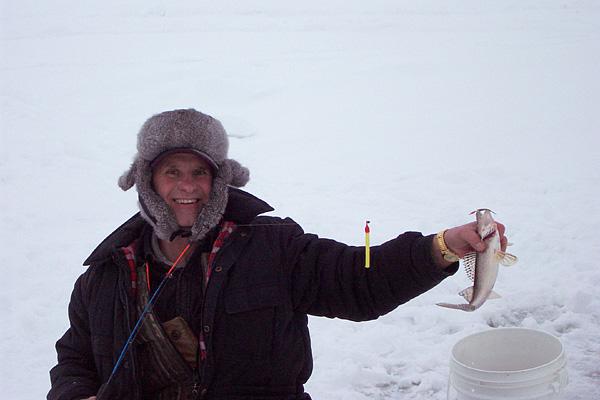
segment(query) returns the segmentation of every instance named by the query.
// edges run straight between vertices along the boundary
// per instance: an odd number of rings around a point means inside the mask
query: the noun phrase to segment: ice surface
[[[378,320],[362,324],[317,318],[310,319],[316,369],[306,389],[317,399],[445,399],[450,347],[462,337],[491,327],[518,326],[540,329],[558,336],[566,347],[569,369],[568,399],[592,399],[600,387],[600,243],[597,232],[600,225],[600,79],[600,4],[592,0],[466,1],[273,1],[61,1],[1,0],[0,214],[3,288],[0,292],[0,387],[4,399],[30,400],[43,398],[49,387],[48,370],[55,362],[54,343],[67,327],[66,308],[74,279],[85,270],[80,263],[105,235],[136,211],[135,192],[121,193],[115,182],[133,159],[136,133],[144,119],[158,111],[191,106],[221,118],[231,137],[231,155],[251,169],[249,190],[274,205],[278,215],[291,215],[308,231],[352,244],[361,244],[364,220],[371,220],[371,244],[378,244],[408,229],[429,233],[470,220],[469,212],[480,207],[492,208],[506,226],[520,263],[501,269],[495,289],[503,296],[471,314],[439,308],[435,302],[460,302],[457,292],[469,284],[464,272]]]

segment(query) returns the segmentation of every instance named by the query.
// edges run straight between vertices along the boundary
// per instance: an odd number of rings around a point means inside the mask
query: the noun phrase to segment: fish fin
[[[475,270],[477,253],[474,252],[466,254],[463,258],[463,264],[467,275],[471,281],[474,281],[475,275]]]
[[[492,290],[489,295],[488,294],[487,300],[494,299],[498,299],[502,297],[501,295],[496,292]]]
[[[499,262],[504,266],[511,266],[515,264],[518,260],[518,258],[514,255],[499,250],[496,252],[496,256]]]
[[[471,301],[473,297],[474,287],[471,286],[459,292],[458,294],[464,298],[467,302],[470,302]]]

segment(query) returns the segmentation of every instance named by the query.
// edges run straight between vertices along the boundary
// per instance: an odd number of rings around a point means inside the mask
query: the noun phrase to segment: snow
[[[80,264],[100,240],[137,210],[135,192],[120,192],[115,182],[133,159],[136,132],[143,121],[156,112],[190,106],[219,117],[230,134],[230,155],[249,167],[252,179],[246,189],[273,204],[277,215],[294,217],[306,230],[359,246],[365,219],[371,220],[371,244],[378,244],[408,229],[430,233],[472,220],[468,213],[479,207],[492,208],[507,228],[519,264],[501,269],[495,289],[503,296],[471,314],[439,308],[435,302],[455,302],[468,281],[463,272],[378,320],[366,323],[310,318],[316,368],[306,388],[315,399],[445,399],[450,351],[459,338],[494,327],[530,327],[558,336],[566,349],[570,381],[565,399],[593,399],[600,388],[600,242],[596,231],[600,223],[600,112],[600,3],[590,0],[456,1],[274,1],[74,1],[1,1],[0,212],[4,286],[0,293],[0,388],[3,398],[25,400],[43,398],[49,387],[48,371],[55,362],[54,343],[68,326],[66,309],[74,279],[85,270]]]

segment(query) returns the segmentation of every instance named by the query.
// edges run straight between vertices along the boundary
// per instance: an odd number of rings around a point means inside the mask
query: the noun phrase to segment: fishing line
[[[236,224],[236,227],[241,227],[241,226],[245,227],[262,226],[298,226],[298,224],[296,223],[272,223],[268,224]]]

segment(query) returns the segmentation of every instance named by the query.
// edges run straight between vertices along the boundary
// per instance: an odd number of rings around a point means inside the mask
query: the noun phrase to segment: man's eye
[[[194,171],[194,174],[197,176],[204,176],[208,174],[208,171],[205,169],[198,169]]]
[[[165,174],[169,176],[178,176],[178,170],[174,169],[169,169],[165,171]]]

